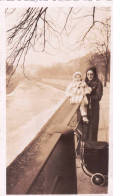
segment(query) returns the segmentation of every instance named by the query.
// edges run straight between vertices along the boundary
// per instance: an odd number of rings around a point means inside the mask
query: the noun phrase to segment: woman
[[[87,110],[88,114],[89,121],[90,121],[88,129],[88,140],[93,141],[97,141],[98,128],[99,120],[99,101],[101,100],[103,93],[103,87],[102,83],[98,78],[97,74],[96,67],[92,67],[88,68],[86,72],[86,76],[85,81],[90,88],[91,86],[92,91],[90,95],[87,95],[88,101],[89,102]]]

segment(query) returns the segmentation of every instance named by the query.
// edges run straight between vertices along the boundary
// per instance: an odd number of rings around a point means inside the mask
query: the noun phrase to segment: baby
[[[87,107],[88,101],[86,95],[86,94],[90,94],[91,92],[91,88],[87,86],[87,84],[82,80],[82,76],[81,72],[75,72],[73,76],[73,80],[72,83],[70,83],[66,90],[66,95],[70,98],[70,102],[71,104],[80,103],[80,110],[82,118],[83,121],[87,123],[89,122],[87,116],[87,110],[86,105]]]

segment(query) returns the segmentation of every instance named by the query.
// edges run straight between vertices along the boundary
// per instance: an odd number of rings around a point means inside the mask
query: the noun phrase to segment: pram
[[[77,139],[76,156],[80,157],[81,162],[81,166],[84,173],[90,177],[91,177],[91,181],[93,185],[99,186],[103,186],[106,185],[107,181],[108,171],[108,143],[106,142],[96,141],[98,142],[92,141],[88,141],[83,139],[83,134],[81,130],[77,126],[75,130],[74,129],[74,134],[75,134]]]

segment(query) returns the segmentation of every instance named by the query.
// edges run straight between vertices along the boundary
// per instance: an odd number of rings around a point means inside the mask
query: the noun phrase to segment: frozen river
[[[66,98],[65,94],[66,93],[62,91],[38,82],[32,82],[27,80],[23,80],[25,81],[20,82],[16,89],[11,93],[7,96],[7,166],[15,159],[17,155],[21,153],[24,149],[31,141],[37,134],[43,126]]]

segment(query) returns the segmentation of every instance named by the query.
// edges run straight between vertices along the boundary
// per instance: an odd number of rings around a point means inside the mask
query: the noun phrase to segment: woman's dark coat
[[[88,131],[88,140],[93,141],[97,141],[98,128],[99,122],[99,101],[101,100],[103,93],[103,87],[102,82],[98,79],[96,71],[96,68],[94,67],[89,68],[86,72],[86,78],[85,80],[88,85],[88,86],[92,88],[92,93],[89,95],[87,95],[89,103],[88,106],[87,110],[88,114],[88,117],[90,121]],[[87,72],[90,70],[92,70],[94,74],[94,79],[91,81],[89,81],[87,77]]]

